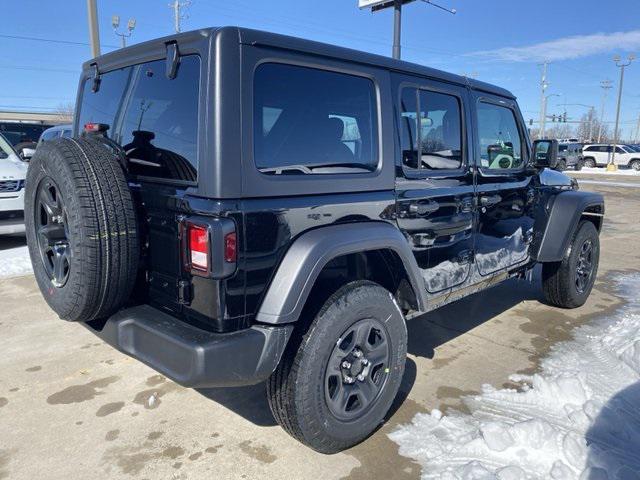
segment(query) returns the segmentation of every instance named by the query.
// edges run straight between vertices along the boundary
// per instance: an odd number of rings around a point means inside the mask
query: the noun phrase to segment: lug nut
[[[356,358],[360,358],[362,356],[362,352],[359,350],[354,350],[353,354]]]
[[[364,381],[365,378],[363,374],[359,374],[357,377],[357,378],[360,382]]]
[[[345,382],[349,384],[350,384],[354,383],[354,379],[352,377],[348,376],[346,377],[345,378]]]
[[[362,365],[366,366],[367,364],[368,366],[369,362],[366,358],[361,361]]]
[[[347,369],[351,368],[351,363],[350,363],[347,361],[343,361],[342,366],[343,368]]]

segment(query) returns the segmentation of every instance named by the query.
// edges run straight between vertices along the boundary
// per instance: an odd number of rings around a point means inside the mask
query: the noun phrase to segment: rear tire
[[[542,270],[543,291],[545,299],[549,304],[563,308],[576,308],[582,306],[586,301],[592,289],[597,273],[599,258],[599,235],[593,223],[588,221],[582,221],[578,227],[562,261],[551,263],[544,263]]]
[[[565,170],[566,170],[567,166],[566,165],[566,161],[564,160],[560,160],[557,165],[556,169],[561,172]]]
[[[90,138],[69,139],[61,138],[43,143],[37,150],[29,167],[26,182],[25,217],[28,246],[36,280],[47,303],[61,318],[71,321],[87,321],[109,316],[125,304],[135,284],[139,259],[138,230],[133,200],[123,171],[115,156],[98,140]]]
[[[395,398],[401,383],[406,359],[407,333],[404,317],[389,292],[377,284],[367,281],[356,281],[343,286],[326,301],[305,332],[295,332],[279,365],[268,381],[267,390],[270,408],[277,422],[294,438],[319,452],[328,454],[339,452],[364,440],[382,423]]]
[[[597,166],[596,163],[595,159],[591,157],[589,157],[584,159],[584,166],[588,168],[594,168]]]

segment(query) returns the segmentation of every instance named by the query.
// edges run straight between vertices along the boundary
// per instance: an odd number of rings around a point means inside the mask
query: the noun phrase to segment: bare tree
[[[66,103],[61,103],[56,107],[55,112],[57,115],[57,120],[62,123],[71,123],[73,119],[75,108],[74,102],[64,102]]]

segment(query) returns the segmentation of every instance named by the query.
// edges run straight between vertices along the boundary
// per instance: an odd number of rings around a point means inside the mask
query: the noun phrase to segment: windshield
[[[13,154],[15,155],[15,153],[10,143],[6,140],[4,136],[0,135],[0,158],[6,158]]]

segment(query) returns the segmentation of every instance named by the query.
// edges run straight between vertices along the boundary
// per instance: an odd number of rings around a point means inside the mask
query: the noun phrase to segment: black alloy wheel
[[[583,294],[590,282],[593,272],[593,244],[591,240],[587,239],[582,243],[577,259],[577,264],[575,272],[575,282],[578,293]]]
[[[325,394],[328,408],[335,417],[344,421],[356,419],[364,415],[372,404],[376,401],[386,382],[389,369],[390,347],[386,332],[378,320],[367,318],[358,321],[346,330],[339,338],[328,360],[325,377]]]
[[[35,238],[37,238],[40,256],[44,269],[52,284],[57,288],[61,288],[66,284],[71,268],[71,245],[69,239],[69,233],[67,225],[67,214],[64,199],[55,181],[49,177],[44,177],[37,188],[34,214]]]

